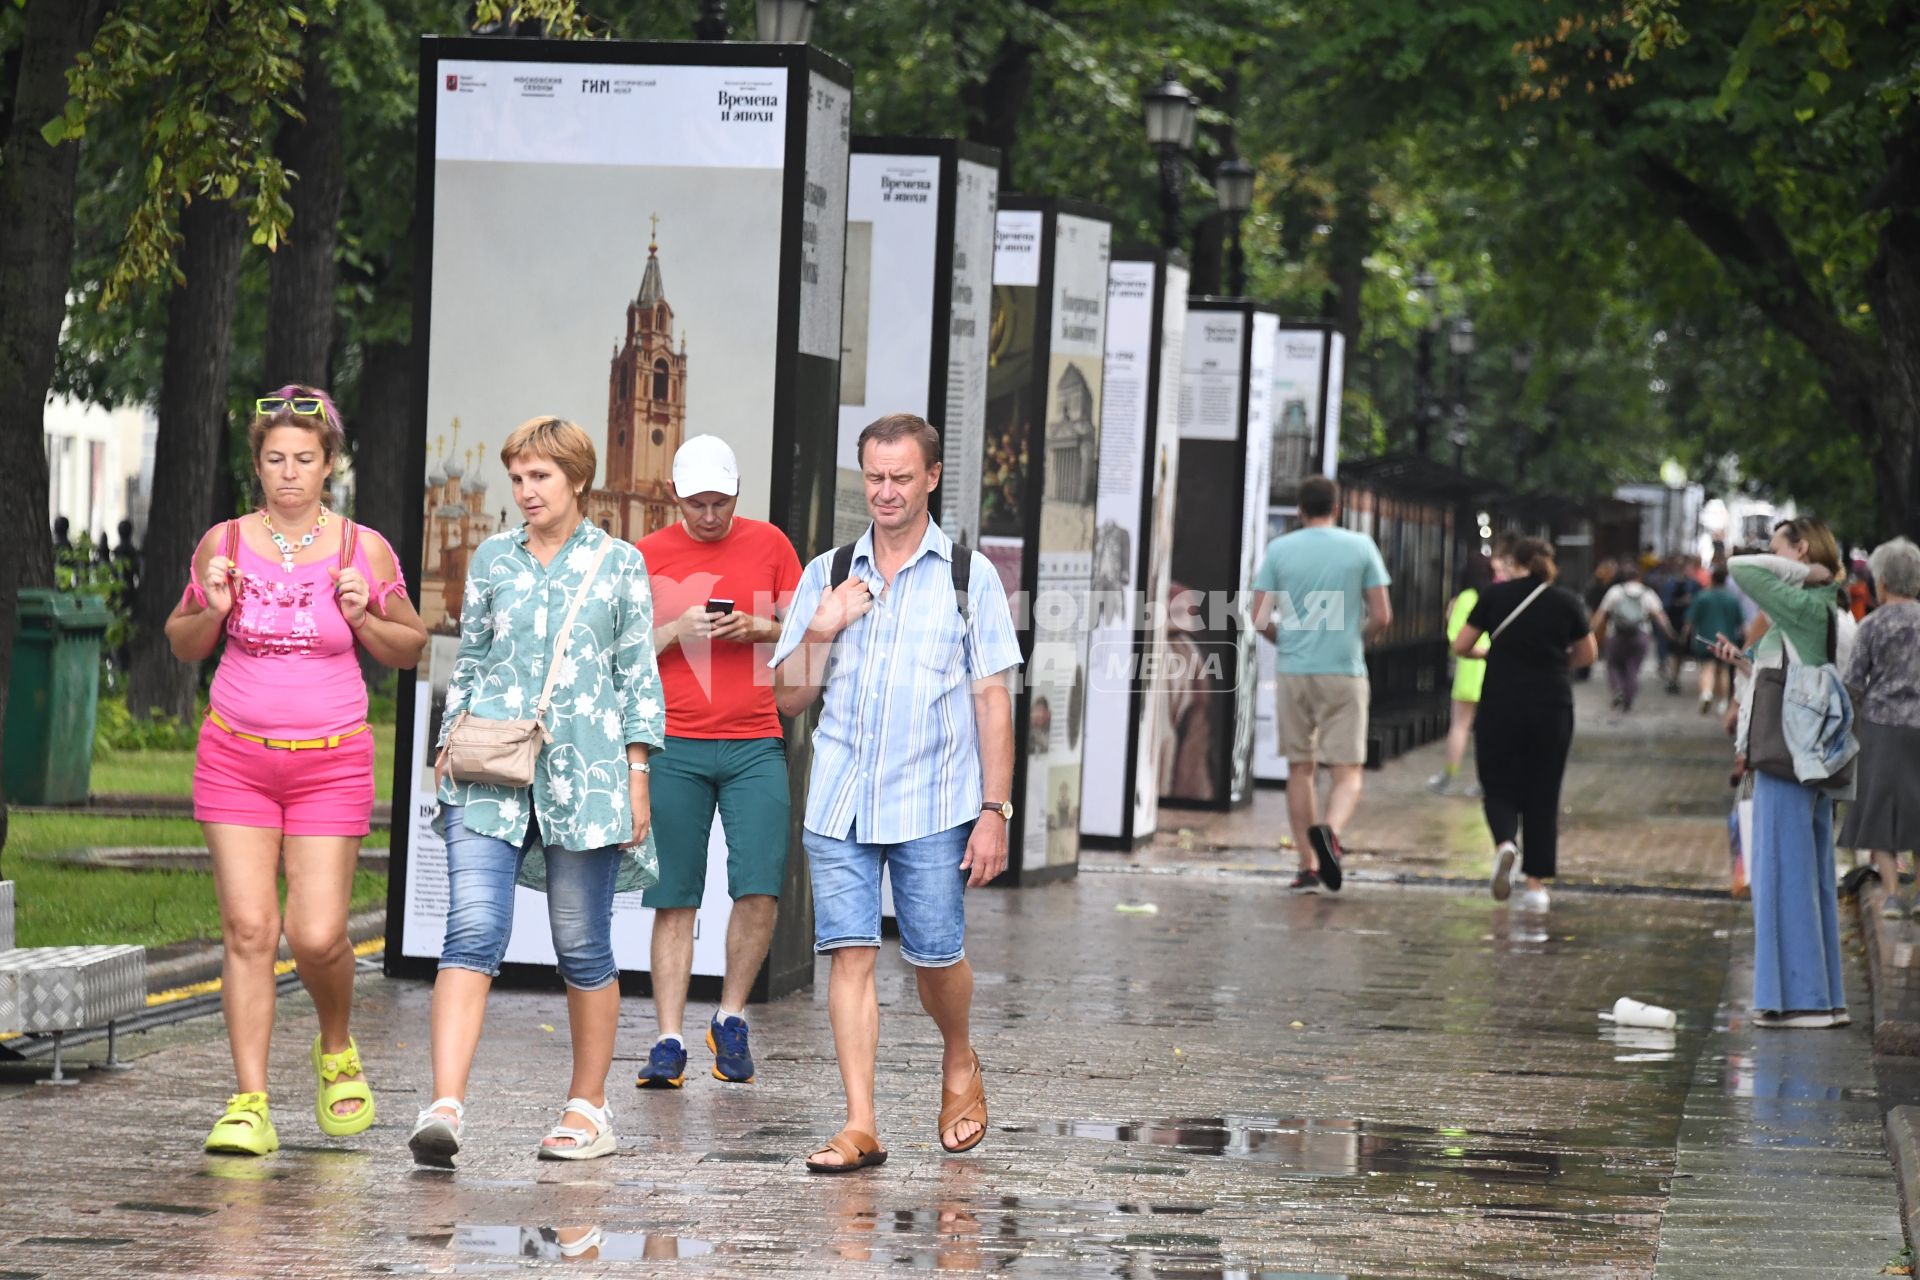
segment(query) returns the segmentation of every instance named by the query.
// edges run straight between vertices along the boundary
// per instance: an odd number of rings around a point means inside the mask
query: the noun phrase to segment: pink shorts
[[[374,796],[374,743],[371,731],[360,733],[334,747],[299,751],[271,748],[233,736],[207,721],[203,723],[198,742],[193,791],[195,820],[276,829],[292,836],[364,836],[369,832]]]

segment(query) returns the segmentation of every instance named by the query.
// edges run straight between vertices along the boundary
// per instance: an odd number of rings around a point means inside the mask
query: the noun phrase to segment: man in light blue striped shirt
[[[873,1105],[879,1014],[874,975],[880,941],[882,868],[888,869],[904,957],[915,969],[922,1002],[945,1040],[940,1140],[948,1152],[968,1151],[985,1136],[987,1105],[968,1027],[973,980],[964,952],[964,889],[990,882],[1007,867],[1014,745],[1008,673],[1022,661],[1004,590],[990,561],[950,540],[929,517],[928,500],[941,475],[939,433],[921,418],[897,413],[867,426],[858,445],[872,526],[855,545],[844,583],[833,584],[833,552],[817,558],[804,571],[773,658],[779,711],[795,716],[822,696],[804,825],[815,907],[816,951],[832,953],[829,1009],[847,1102],[847,1126],[806,1162],[813,1172],[844,1172],[884,1162]],[[954,556],[970,558],[964,574],[955,573]],[[965,578],[965,608],[955,585]]]

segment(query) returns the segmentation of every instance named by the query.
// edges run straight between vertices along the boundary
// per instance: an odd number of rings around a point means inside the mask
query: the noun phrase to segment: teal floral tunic
[[[459,652],[448,687],[438,746],[442,746],[461,711],[500,720],[529,718],[553,660],[558,667],[546,722],[553,739],[541,750],[530,789],[448,780],[437,793],[441,804],[464,806],[462,821],[467,830],[521,845],[526,839],[530,816],[537,816],[543,843],[587,852],[622,843],[633,833],[626,744],[643,743],[655,754],[665,746],[665,706],[652,640],[652,599],[644,558],[636,547],[583,520],[547,567],[528,550],[525,526],[487,538],[475,552],[465,585]],[[615,892],[645,889],[659,878],[652,834],[625,855]],[[551,659],[554,638],[598,548],[611,541],[563,652]],[[518,883],[545,890],[545,856],[536,848],[524,858]]]

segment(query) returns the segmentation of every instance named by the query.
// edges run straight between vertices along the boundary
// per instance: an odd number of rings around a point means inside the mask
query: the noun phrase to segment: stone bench
[[[108,1033],[107,1067],[116,1067],[115,1021],[146,1007],[146,948],[128,945],[9,948],[0,952],[0,1032],[31,1034],[51,1033],[54,1039],[53,1070],[49,1084],[69,1084],[75,1081],[63,1073],[62,1046],[65,1032],[105,1026]],[[12,942],[10,912],[6,940]]]

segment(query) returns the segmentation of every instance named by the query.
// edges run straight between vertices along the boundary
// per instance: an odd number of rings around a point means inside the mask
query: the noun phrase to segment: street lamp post
[[[1434,358],[1433,343],[1440,322],[1435,302],[1438,280],[1424,267],[1413,278],[1412,286],[1421,296],[1426,315],[1421,327],[1417,343],[1415,378],[1415,449],[1418,456],[1425,457],[1429,453],[1432,419],[1438,413],[1432,392]]]
[[[699,12],[693,24],[693,33],[696,40],[705,41],[726,41],[732,33],[727,17],[726,0],[701,0]]]
[[[1148,140],[1158,156],[1162,219],[1161,235],[1163,247],[1170,250],[1178,247],[1181,238],[1180,225],[1181,191],[1185,180],[1184,159],[1193,146],[1197,125],[1198,97],[1179,83],[1170,64],[1165,67],[1161,81],[1143,94],[1144,117]]]
[[[1245,296],[1245,261],[1241,238],[1243,217],[1251,208],[1255,175],[1253,166],[1236,155],[1223,160],[1216,169],[1215,179],[1218,207],[1226,217],[1229,231],[1229,292],[1235,296]]]
[[[1464,470],[1464,459],[1468,436],[1468,383],[1469,361],[1475,349],[1475,335],[1473,323],[1469,317],[1461,316],[1455,320],[1449,333],[1449,348],[1451,356],[1452,396],[1452,426],[1449,433],[1450,441],[1455,445],[1455,467]]]
[[[808,43],[819,0],[757,0],[756,20],[757,24],[757,39],[761,42]]]

